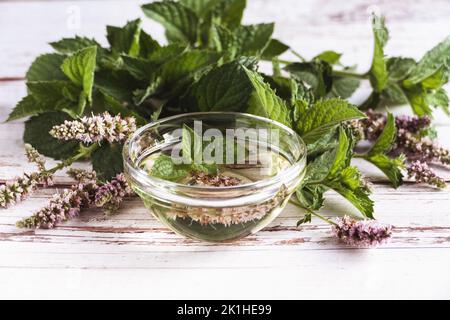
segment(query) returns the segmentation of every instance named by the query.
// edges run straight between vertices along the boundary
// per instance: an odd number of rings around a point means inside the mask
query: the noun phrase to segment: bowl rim
[[[173,188],[178,190],[213,191],[217,192],[234,190],[257,189],[283,182],[287,176],[289,181],[296,176],[295,171],[301,173],[306,167],[307,148],[305,143],[301,137],[291,128],[275,120],[247,113],[212,111],[210,112],[198,112],[184,113],[159,119],[151,122],[141,127],[128,137],[123,146],[122,155],[125,166],[134,174],[140,177],[141,181],[146,180],[154,186],[160,186],[166,188]],[[218,115],[242,116],[253,119],[273,125],[283,130],[296,137],[302,150],[301,154],[298,159],[289,166],[272,177],[265,179],[234,186],[209,186],[189,185],[175,182],[151,176],[144,170],[135,165],[128,156],[131,148],[131,141],[135,139],[145,131],[171,121],[181,118],[188,118],[198,116],[204,116],[213,117]]]

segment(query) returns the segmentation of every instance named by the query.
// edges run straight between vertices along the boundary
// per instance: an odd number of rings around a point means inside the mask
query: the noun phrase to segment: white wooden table
[[[174,234],[149,215],[138,198],[128,200],[118,215],[106,218],[97,210],[87,211],[80,217],[53,230],[25,230],[14,227],[17,220],[32,213],[45,204],[56,189],[61,189],[71,183],[62,173],[57,176],[55,188],[41,190],[26,201],[10,209],[0,211],[0,298],[333,298],[450,298],[450,190],[440,191],[407,183],[397,190],[390,188],[382,175],[374,168],[361,164],[362,169],[375,183],[376,216],[379,220],[396,226],[391,243],[375,249],[355,249],[338,244],[331,237],[328,226],[316,220],[299,229],[294,226],[302,213],[290,207],[270,226],[257,234],[232,244],[214,245],[191,241]],[[25,94],[24,75],[29,65],[37,54],[51,51],[48,42],[76,34],[92,36],[104,43],[105,24],[121,25],[142,14],[138,5],[141,1],[0,1],[0,120],[4,120],[17,101]],[[309,58],[326,49],[336,49],[344,54],[344,63],[358,63],[361,71],[370,66],[372,43],[368,9],[371,0],[328,1],[266,0],[250,0],[244,20],[251,22],[276,21],[276,35]],[[450,33],[450,0],[393,1],[383,0],[370,8],[384,12],[393,40],[388,44],[387,54],[419,57]],[[32,168],[25,161],[22,138],[23,122],[0,123],[0,182],[13,178]],[[353,210],[342,198],[330,192],[323,214],[345,214]],[[437,114],[436,121],[442,144],[450,148],[450,120],[441,114]],[[161,27],[145,19],[144,28],[159,40],[163,39]],[[362,99],[368,90],[367,85],[359,91],[354,100]],[[450,181],[450,170],[441,172]],[[406,107],[395,112],[410,112]]]

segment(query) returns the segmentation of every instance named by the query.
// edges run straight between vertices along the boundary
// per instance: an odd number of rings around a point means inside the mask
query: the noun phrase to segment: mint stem
[[[301,205],[301,204],[294,200],[290,199],[289,202],[313,215],[318,218],[332,225],[337,226],[337,223],[333,222],[332,220],[325,217],[316,212]]]
[[[69,166],[75,162],[76,161],[86,157],[92,154],[92,152],[98,148],[98,144],[94,144],[86,148],[82,147],[78,153],[72,157],[69,158],[62,161],[52,168],[45,171],[45,173],[53,174],[58,171],[64,168]]]

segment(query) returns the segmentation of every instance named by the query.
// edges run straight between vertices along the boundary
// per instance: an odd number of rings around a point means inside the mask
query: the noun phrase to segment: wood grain
[[[47,203],[53,193],[66,187],[71,181],[62,173],[57,173],[55,187],[39,190],[27,200],[9,209],[0,211],[0,298],[212,298],[216,299],[237,298],[450,298],[450,192],[407,183],[399,189],[390,188],[384,176],[375,168],[357,159],[355,163],[375,183],[373,198],[376,204],[376,217],[381,221],[395,226],[392,242],[375,249],[356,249],[339,244],[332,238],[329,227],[320,221],[298,228],[294,226],[303,213],[291,205],[269,226],[260,232],[237,242],[218,245],[195,242],[176,235],[151,216],[138,198],[128,199],[119,214],[106,217],[97,209],[85,210],[79,218],[63,224],[54,230],[23,230],[15,227],[16,221],[29,215]],[[335,48],[344,54],[344,64],[358,64],[361,71],[367,70],[371,60],[372,40],[368,9],[380,10],[386,16],[392,39],[387,48],[387,54],[421,57],[423,53],[448,35],[450,4],[448,0],[386,1],[350,0],[343,2],[281,0],[249,0],[249,8],[244,19],[249,23],[276,21],[276,36],[309,58],[326,49]],[[0,72],[0,120],[4,120],[13,107],[26,93],[24,78],[26,70],[36,56],[52,49],[45,43],[76,34],[87,35],[105,43],[104,30],[106,24],[120,25],[142,14],[137,5],[148,1],[0,1],[0,59],[3,63]],[[33,169],[23,154],[23,122],[0,123],[0,183]],[[329,192],[322,214],[329,216],[355,213],[354,209],[337,194]],[[450,147],[450,119],[438,112],[434,120],[443,146]],[[145,18],[143,27],[159,40],[164,40],[161,27]],[[368,94],[369,86],[365,83],[352,100],[358,103]],[[69,25],[72,12],[80,12],[80,26]],[[450,174],[448,168],[437,169],[450,182]],[[394,109],[395,113],[410,112],[407,106]],[[88,164],[76,164],[84,168]]]

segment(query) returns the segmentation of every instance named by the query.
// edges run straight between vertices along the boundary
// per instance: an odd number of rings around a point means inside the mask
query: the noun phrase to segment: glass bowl
[[[144,126],[137,130],[126,142],[123,149],[124,171],[131,186],[154,216],[175,232],[190,238],[212,242],[223,242],[238,239],[261,230],[278,216],[303,178],[306,165],[306,148],[304,143],[296,133],[285,125],[269,119],[248,114],[228,112],[208,112],[204,113],[188,113],[162,119]],[[223,134],[223,150],[217,149],[210,154],[215,156],[222,152],[220,156],[215,158],[224,177],[238,177],[239,184],[218,183],[211,185],[212,181],[218,182],[214,175],[203,174],[200,178],[195,174],[197,179],[202,181],[206,179],[206,183],[190,183],[191,178],[175,182],[161,179],[149,174],[153,159],[159,154],[172,152],[182,145],[182,134],[180,129],[186,126],[195,130],[202,140],[215,141],[220,138],[207,139],[208,133]],[[225,154],[231,145],[233,151],[228,159]],[[204,160],[207,154],[204,150]]]

